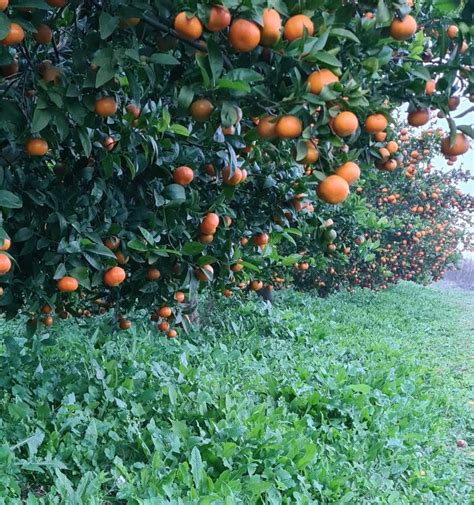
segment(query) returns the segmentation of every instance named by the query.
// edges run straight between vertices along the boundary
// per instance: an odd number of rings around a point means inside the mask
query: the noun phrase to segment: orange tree
[[[0,4],[0,108],[0,194],[2,251],[0,255],[1,309],[10,317],[23,310],[32,314],[33,330],[39,315],[48,327],[55,316],[88,315],[93,307],[114,308],[121,328],[129,328],[126,312],[136,306],[148,308],[159,327],[171,337],[177,336],[168,319],[177,325],[185,321],[186,303],[203,285],[222,290],[236,281],[254,280],[253,288],[258,290],[263,272],[294,263],[293,253],[285,254],[285,244],[295,245],[295,237],[314,237],[315,247],[327,248],[327,239],[319,221],[306,218],[329,203],[336,213],[344,207],[370,218],[372,210],[363,208],[349,191],[364,167],[364,180],[378,179],[381,170],[395,171],[386,184],[399,178],[403,158],[389,141],[396,128],[392,111],[409,102],[409,123],[417,127],[427,122],[432,108],[447,116],[451,132],[442,142],[443,153],[450,158],[467,152],[472,129],[465,125],[456,126],[450,115],[461,97],[474,92],[474,78],[469,66],[473,54],[468,6],[457,0],[427,0],[412,6],[412,2],[272,1],[132,1],[3,0]],[[349,221],[347,236],[353,238]]]

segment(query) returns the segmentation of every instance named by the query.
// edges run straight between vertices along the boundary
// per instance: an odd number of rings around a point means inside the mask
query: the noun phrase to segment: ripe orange
[[[103,276],[103,280],[104,284],[110,287],[115,287],[122,283],[126,279],[126,274],[123,268],[119,267],[112,267],[105,272]]]
[[[57,289],[61,292],[72,292],[77,290],[79,285],[77,280],[74,278],[70,276],[65,276],[57,281]]]
[[[448,106],[449,110],[453,111],[456,110],[460,103],[460,97],[458,96],[452,96],[448,98]]]
[[[39,138],[30,138],[25,144],[25,150],[28,155],[33,156],[41,156],[45,155],[48,151],[49,147],[47,142],[43,139]]]
[[[270,140],[276,138],[276,131],[275,133],[277,119],[272,116],[265,116],[260,119],[257,125],[256,130],[259,138],[264,139],[268,139]]]
[[[190,184],[193,180],[194,176],[193,170],[189,167],[185,166],[177,167],[173,173],[173,179],[175,183],[185,186]]]
[[[397,143],[394,141],[389,141],[386,146],[386,147],[390,154],[393,154],[397,152],[399,147]]]
[[[230,266],[230,270],[233,272],[240,272],[242,269],[243,271],[244,265],[242,264],[242,260],[238,260],[238,262],[233,264]]]
[[[211,243],[214,239],[214,238],[213,234],[200,234],[198,238],[199,242],[200,242],[203,244],[207,244]],[[215,234],[215,231],[214,232]]]
[[[290,139],[295,138],[301,135],[302,129],[302,123],[300,119],[295,116],[289,115],[280,117],[277,122],[275,128],[275,132],[278,137],[282,139]]]
[[[200,232],[204,235],[213,235],[216,231],[217,227],[219,223],[219,216],[214,213],[210,213],[205,217],[200,225]]]
[[[448,37],[451,39],[452,39],[456,38],[459,32],[459,28],[455,25],[450,25],[447,30],[446,32]]]
[[[161,307],[158,312],[159,316],[164,318],[168,318],[172,315],[172,311],[170,307],[164,306],[165,307]]]
[[[208,22],[206,25],[207,30],[213,32],[217,32],[222,30],[226,28],[230,24],[231,20],[231,15],[228,9],[221,5],[213,5],[210,11]]]
[[[161,273],[159,269],[155,268],[149,268],[147,271],[146,276],[148,280],[152,280],[151,281],[160,279],[161,275]]]
[[[206,282],[213,278],[214,271],[213,267],[209,264],[206,264],[196,269],[194,273],[195,273],[195,277],[202,282]]]
[[[390,156],[390,153],[387,148],[383,147],[380,147],[378,151],[380,155],[383,160],[387,160]]]
[[[51,28],[45,24],[41,24],[36,28],[36,32],[33,33],[33,38],[40,44],[46,45],[50,43],[52,40],[53,34]]]
[[[183,303],[185,299],[185,293],[184,293],[181,291],[177,291],[176,293],[175,291],[174,297],[175,301],[179,303]]]
[[[425,94],[429,96],[433,94],[436,88],[436,81],[432,80],[430,80],[426,82],[425,87]]]
[[[0,237],[0,251],[6,251],[10,249],[11,245],[11,241],[10,239],[5,237],[6,238],[2,239]]]
[[[135,120],[139,118],[141,113],[141,111],[139,107],[135,104],[131,103],[126,106],[126,109],[129,114],[130,113]]]
[[[14,60],[12,63],[4,65],[0,65],[0,74],[4,77],[9,77],[19,72],[19,66],[18,61]]]
[[[42,318],[42,322],[44,326],[48,327],[52,326],[54,321],[52,316],[49,316],[49,315]]]
[[[306,28],[309,37],[314,34],[314,25],[310,18],[301,14],[290,17],[285,24],[284,29],[284,38],[289,41],[293,41],[302,37],[303,37]]]
[[[229,33],[229,43],[236,51],[243,52],[249,52],[256,48],[259,45],[261,37],[260,30],[255,22],[243,19],[238,19],[232,23]]]
[[[7,8],[9,4],[9,0],[0,0],[0,11],[5,11]]]
[[[303,165],[315,163],[319,158],[319,153],[313,141],[310,140],[306,142],[306,144],[307,152],[305,156],[302,160],[296,161],[300,164],[304,164]]]
[[[342,165],[337,168],[335,174],[341,177],[350,185],[357,181],[359,179],[361,172],[359,167],[355,162],[349,161]]]
[[[374,134],[383,131],[387,128],[388,122],[384,115],[380,114],[370,114],[366,119],[364,126],[365,131],[369,133]]]
[[[386,161],[381,165],[382,170],[383,169],[389,171],[394,171],[397,167],[397,161],[394,159],[390,159]]]
[[[233,293],[232,292],[230,289],[224,289],[223,291],[223,295],[226,297],[231,297]]]
[[[131,321],[127,319],[121,318],[119,321],[119,328],[122,330],[126,330],[130,329],[132,325]]]
[[[385,139],[387,135],[387,133],[385,132],[378,132],[374,134],[374,138],[376,142],[383,142]]]
[[[452,146],[450,143],[450,136],[444,137],[441,141],[441,149],[442,153],[446,156],[458,156],[466,153],[469,149],[469,141],[466,136],[462,133],[456,133],[455,141]]]
[[[327,178],[320,182],[317,188],[317,194],[320,199],[327,203],[332,204],[337,204],[342,202],[348,198],[350,190],[348,182],[343,178],[338,175],[331,175],[327,177]]]
[[[9,257],[5,254],[4,253],[0,253],[0,275],[3,275],[10,271],[11,267],[11,261]]]
[[[253,242],[256,246],[263,247],[268,244],[269,240],[269,238],[268,234],[264,233],[260,233],[260,234],[255,235],[253,239]]]
[[[119,238],[115,236],[112,236],[107,238],[103,241],[104,245],[104,246],[113,251],[117,250],[120,244],[120,240]]]
[[[128,27],[136,27],[141,21],[141,19],[137,17],[131,17],[129,18],[121,19],[119,26],[122,30]]]
[[[195,16],[183,11],[179,13],[176,17],[174,21],[174,28],[180,35],[189,40],[195,40],[201,37],[203,30],[202,24],[199,19]]]
[[[335,82],[339,82],[339,78],[331,71],[327,69],[321,69],[310,74],[307,80],[309,87],[310,92],[314,94],[320,94],[324,87]]]
[[[169,329],[169,323],[166,321],[161,321],[157,326],[157,328],[161,331],[168,331]]]
[[[242,182],[243,176],[243,172],[240,168],[236,167],[232,176],[230,176],[230,166],[228,166],[223,169],[222,174],[223,183],[226,185],[233,186],[237,185]]]
[[[99,116],[103,117],[107,117],[112,115],[116,113],[117,109],[117,103],[113,98],[109,97],[102,97],[104,98],[97,99],[95,103],[95,111]]]
[[[332,128],[335,134],[339,136],[347,136],[351,135],[356,132],[359,125],[357,117],[353,112],[345,111],[338,114],[334,119],[332,124]]]
[[[408,113],[407,120],[408,124],[412,126],[417,127],[424,125],[430,120],[430,115],[429,110],[425,108],[426,109],[420,109],[412,111]]]
[[[103,147],[108,151],[112,151],[115,147],[117,143],[117,142],[113,137],[107,136],[102,143]]]
[[[268,8],[264,9],[262,18],[263,22],[263,26],[261,29],[261,39],[260,44],[266,47],[270,47],[274,45],[281,37],[282,22],[280,14],[274,9]]]
[[[9,31],[7,35],[0,42],[3,45],[13,45],[18,44],[22,42],[25,36],[24,32],[22,27],[16,23],[11,23]]]
[[[172,338],[176,338],[177,336],[177,334],[176,330],[172,329],[167,332],[167,338],[172,339]]]
[[[195,121],[206,121],[210,116],[214,108],[213,104],[209,100],[205,99],[198,99],[191,104],[190,111],[191,115]]]
[[[391,24],[389,30],[391,37],[395,39],[400,41],[409,39],[416,33],[417,29],[417,23],[415,19],[411,15],[407,15],[402,19],[395,18]]]

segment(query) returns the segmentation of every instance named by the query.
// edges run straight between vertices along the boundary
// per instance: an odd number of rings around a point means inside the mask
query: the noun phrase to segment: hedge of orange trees
[[[32,314],[32,320],[49,327],[57,316],[80,315],[113,308],[121,329],[131,326],[126,316],[134,307],[148,308],[159,329],[172,338],[185,320],[188,303],[199,289],[212,288],[229,295],[239,286],[258,290],[265,283],[283,284],[294,277],[294,262],[307,267],[318,287],[330,290],[342,285],[379,287],[399,278],[438,277],[452,259],[462,229],[452,211],[472,205],[452,192],[456,177],[435,175],[417,178],[418,169],[401,147],[395,111],[409,103],[407,123],[416,128],[428,123],[432,113],[445,117],[449,132],[437,143],[450,162],[468,150],[472,128],[452,119],[461,96],[472,96],[474,87],[471,15],[469,6],[458,0],[391,1],[372,2],[256,0],[189,1],[43,0],[0,0],[0,194],[2,251],[0,255],[1,310],[10,318],[22,310]],[[346,268],[339,270],[340,254],[347,258]],[[295,261],[302,249],[308,261]],[[413,205],[424,210],[411,214]]]

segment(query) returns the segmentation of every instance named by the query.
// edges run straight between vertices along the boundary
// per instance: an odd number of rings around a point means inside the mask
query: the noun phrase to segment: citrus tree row
[[[389,212],[363,188],[416,179],[416,172],[400,145],[397,110],[408,103],[408,123],[415,128],[427,124],[434,114],[446,118],[447,134],[434,136],[449,164],[468,150],[472,128],[453,119],[462,96],[472,98],[474,82],[469,66],[472,53],[469,8],[461,2],[427,0],[416,5],[404,1],[346,2],[237,1],[207,2],[145,2],[38,0],[15,2],[0,1],[0,165],[1,251],[0,256],[1,310],[11,317],[24,310],[36,321],[51,326],[55,316],[84,315],[113,308],[121,329],[131,326],[125,315],[135,307],[148,308],[159,329],[174,338],[178,326],[187,324],[197,292],[205,287],[232,294],[235,285],[260,290],[281,269],[292,269],[299,242],[316,257],[338,252],[332,227],[327,225],[332,216],[347,215],[337,232],[345,237],[346,257],[368,254],[357,229]],[[355,278],[353,284],[381,286],[379,281],[360,283]]]

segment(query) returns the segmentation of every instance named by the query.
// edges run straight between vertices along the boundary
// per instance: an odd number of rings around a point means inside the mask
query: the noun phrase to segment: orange
[[[195,270],[195,276],[198,280],[202,282],[206,282],[213,278],[214,270],[212,266],[208,264],[206,264]]]
[[[448,98],[448,106],[449,110],[453,111],[456,110],[460,103],[460,97],[458,96],[452,96]]]
[[[57,281],[57,289],[61,292],[72,292],[77,290],[79,285],[77,280],[74,278],[70,276],[65,276]]]
[[[190,111],[191,115],[195,121],[206,121],[210,116],[214,108],[213,104],[209,100],[205,99],[198,99],[191,104]]]
[[[214,238],[213,234],[207,234],[209,235],[204,234],[200,234],[198,238],[199,242],[204,243],[202,244],[207,244],[211,243],[214,239]],[[215,234],[215,229],[214,232]]]
[[[464,154],[469,150],[469,141],[466,136],[462,133],[456,133],[456,136],[453,145],[451,145],[449,136],[445,137],[441,140],[441,152],[446,156],[456,156]]]
[[[289,115],[280,117],[276,123],[275,132],[278,137],[282,139],[288,139],[295,138],[301,135],[302,129],[302,123],[300,119],[295,116]]]
[[[335,174],[341,177],[350,185],[357,181],[359,179],[361,172],[359,167],[355,162],[349,161],[342,165],[337,168]]]
[[[0,74],[4,77],[9,77],[19,72],[19,66],[18,61],[14,60],[12,63],[0,66]]]
[[[359,124],[357,117],[353,112],[345,111],[338,114],[334,119],[332,126],[334,133],[339,136],[347,136],[351,135],[357,131]]]
[[[263,282],[261,281],[256,280],[252,280],[250,284],[250,289],[254,291],[258,291],[263,288]]]
[[[168,318],[172,315],[172,311],[170,307],[164,306],[165,307],[161,307],[158,312],[159,316],[164,318]]]
[[[172,329],[167,332],[167,338],[172,339],[172,338],[176,338],[177,336],[177,334],[176,330]]]
[[[448,37],[451,39],[452,39],[456,38],[459,32],[459,28],[455,25],[450,25],[447,30],[446,32]]]
[[[385,139],[387,135],[387,133],[385,132],[378,132],[374,134],[374,138],[376,142],[383,142]]]
[[[399,147],[397,143],[394,141],[389,141],[386,146],[386,147],[390,154],[393,154],[397,152]]]
[[[177,291],[176,293],[175,291],[174,297],[175,301],[179,303],[183,303],[185,299],[185,294],[181,291]]]
[[[51,28],[45,24],[41,24],[36,28],[36,32],[33,33],[33,38],[40,44],[46,45],[50,43],[52,40],[53,34]]]
[[[52,311],[52,309],[50,305],[48,304],[46,304],[41,307],[41,312],[45,314],[50,314]]]
[[[297,163],[305,165],[315,163],[319,158],[319,153],[313,141],[310,140],[306,142],[306,146],[307,150],[305,157],[301,160],[297,161]]]
[[[99,116],[103,117],[107,117],[112,115],[116,113],[117,109],[117,103],[113,98],[109,97],[102,97],[104,98],[97,99],[95,103],[95,111]]]
[[[321,69],[310,74],[307,80],[309,87],[310,92],[314,94],[320,94],[324,87],[332,83],[339,82],[339,78],[331,71],[327,69]]]
[[[389,32],[392,38],[399,41],[406,40],[410,38],[416,33],[417,29],[417,23],[415,19],[410,15],[406,15],[403,19],[394,19],[391,24],[389,28]]]
[[[416,127],[424,125],[428,122],[430,118],[430,114],[428,109],[418,109],[408,113],[407,120],[408,124],[412,126]]]
[[[228,9],[221,5],[213,5],[210,11],[208,22],[206,25],[207,30],[213,32],[217,32],[222,30],[229,26],[231,21],[231,15]]]
[[[45,155],[48,151],[49,147],[47,142],[43,139],[39,138],[30,138],[25,144],[25,151],[31,156],[41,156]]]
[[[276,138],[276,131],[275,133],[277,119],[272,116],[266,116],[261,118],[258,123],[256,129],[258,136],[262,139],[268,139],[270,140]]]
[[[113,251],[117,250],[120,244],[120,240],[119,238],[115,236],[111,236],[111,237],[106,238],[103,242],[105,246],[106,247]]]
[[[2,45],[13,45],[18,44],[22,42],[25,36],[24,32],[22,27],[16,23],[11,23],[9,33],[0,41]]]
[[[117,143],[117,142],[113,137],[107,136],[102,143],[103,147],[108,151],[112,151],[115,147]]]
[[[179,13],[176,17],[174,21],[174,28],[180,35],[189,40],[195,40],[201,37],[203,30],[202,24],[199,19],[195,16],[183,11]]]
[[[66,4],[66,0],[47,0],[48,5],[58,8],[64,7]]]
[[[282,22],[280,14],[274,9],[268,8],[264,9],[262,18],[263,22],[263,26],[261,29],[261,39],[260,44],[266,47],[270,47],[274,45],[281,37]]]
[[[38,67],[39,72],[43,80],[48,83],[51,82],[58,83],[62,74],[61,70],[53,65],[49,60],[45,60],[45,61],[41,63]]]
[[[430,80],[426,82],[425,87],[425,94],[429,96],[433,94],[436,88],[436,83],[434,80]]]
[[[0,275],[3,275],[10,271],[11,267],[11,261],[9,257],[5,254],[4,253],[0,253]]]
[[[236,51],[243,52],[249,52],[256,48],[259,45],[261,37],[260,30],[256,23],[243,19],[238,19],[232,23],[229,33],[229,43]]]
[[[385,160],[389,158],[390,156],[390,152],[384,147],[380,147],[378,151],[382,159]]]
[[[302,37],[303,37],[306,28],[309,37],[314,34],[314,25],[310,18],[304,15],[296,15],[289,18],[285,24],[284,29],[284,38],[289,41],[293,41]]]
[[[219,224],[219,216],[214,213],[210,213],[206,215],[206,216],[203,220],[200,226],[200,232],[205,235],[212,235],[215,233],[216,229]]]
[[[234,173],[231,177],[230,174],[230,167],[228,166],[223,169],[222,174],[223,183],[226,185],[233,186],[237,185],[241,182],[242,182],[243,177],[243,173],[241,169],[237,167],[235,168]]]
[[[161,275],[161,273],[159,269],[155,268],[149,268],[147,271],[146,276],[148,280],[152,280],[151,281],[160,279]]]
[[[132,325],[131,321],[127,319],[121,318],[119,321],[119,328],[122,330],[126,330],[130,329]]]
[[[141,113],[141,112],[140,108],[136,105],[132,103],[131,103],[126,106],[126,108],[127,112],[131,114],[134,119],[138,119]]]
[[[343,178],[338,175],[330,175],[320,182],[317,188],[317,194],[320,199],[327,203],[332,204],[337,204],[342,202],[348,198],[349,194],[349,185],[347,181]]]
[[[110,287],[115,287],[122,283],[126,279],[126,274],[123,268],[119,267],[112,267],[105,272],[103,276],[103,280],[104,284]]]
[[[10,239],[5,237],[4,239],[0,239],[0,251],[6,251],[10,249],[11,245],[11,241]]]
[[[391,159],[386,161],[380,166],[385,170],[390,171],[394,171],[397,167],[397,162],[395,159]]]
[[[181,166],[177,168],[176,168],[174,172],[173,173],[173,179],[176,184],[179,184],[185,186],[185,185],[189,185],[192,181],[194,177],[194,175],[193,170],[189,167],[185,166]]]
[[[141,19],[137,17],[129,17],[131,18],[122,19],[119,24],[120,28],[135,27],[141,22]]]
[[[48,327],[52,326],[54,321],[52,316],[45,316],[42,320],[43,325],[47,327]]]
[[[388,122],[384,115],[380,114],[372,114],[367,117],[364,126],[365,131],[372,134],[383,131],[387,128]]]
[[[9,4],[9,0],[0,0],[0,11],[5,11],[7,8]]]
[[[269,238],[268,234],[264,233],[260,233],[260,234],[255,235],[253,239],[253,242],[256,246],[263,247],[268,244],[269,240]]]
[[[161,321],[157,326],[157,328],[161,331],[168,331],[169,329],[169,323],[165,321]]]

